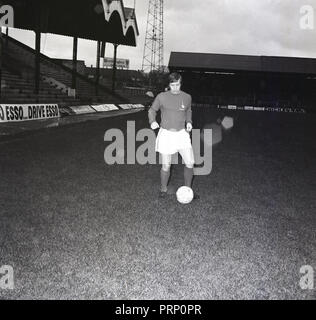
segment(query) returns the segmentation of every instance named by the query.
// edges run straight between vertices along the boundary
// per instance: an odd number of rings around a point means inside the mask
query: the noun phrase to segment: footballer
[[[156,139],[155,150],[161,154],[162,166],[160,173],[161,182],[160,197],[164,197],[167,193],[171,166],[172,154],[179,152],[184,162],[184,185],[191,188],[193,176],[194,155],[189,132],[192,130],[192,114],[191,105],[192,99],[190,95],[180,90],[182,78],[180,74],[172,72],[169,76],[169,90],[158,94],[148,112],[149,122],[152,130],[160,128]],[[160,127],[156,120],[156,113],[160,110],[161,114],[161,120]],[[199,197],[195,195],[195,200]]]

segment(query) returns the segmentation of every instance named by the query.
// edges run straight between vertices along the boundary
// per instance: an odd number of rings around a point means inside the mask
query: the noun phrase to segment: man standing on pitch
[[[159,128],[159,125],[156,121],[156,114],[159,109],[161,113],[161,126],[156,139],[155,151],[161,153],[162,163],[162,167],[160,172],[161,178],[161,183],[160,196],[163,197],[167,194],[167,188],[170,172],[172,154],[179,152],[185,164],[184,169],[184,185],[191,188],[193,176],[194,156],[189,132],[192,130],[192,114],[191,105],[192,99],[190,95],[180,90],[181,88],[181,75],[177,73],[171,73],[169,76],[169,86],[170,90],[162,93],[158,94],[148,112],[149,122],[152,130]]]

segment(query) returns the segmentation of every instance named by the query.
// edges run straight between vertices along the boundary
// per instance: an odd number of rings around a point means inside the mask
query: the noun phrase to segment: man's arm
[[[188,106],[187,110],[186,111],[186,123],[191,123],[192,125],[192,108],[191,110],[192,99],[191,95],[189,95]]]
[[[158,110],[160,109],[161,105],[159,97],[159,95],[158,94],[154,101],[151,107],[149,108],[148,113],[149,122],[150,126],[153,122],[156,122],[156,115]]]

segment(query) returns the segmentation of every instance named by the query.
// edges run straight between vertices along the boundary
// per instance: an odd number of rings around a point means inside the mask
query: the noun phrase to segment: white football
[[[176,195],[178,202],[183,203],[181,204],[186,204],[190,203],[193,199],[194,195],[193,191],[190,187],[184,186],[181,187],[177,189]]]

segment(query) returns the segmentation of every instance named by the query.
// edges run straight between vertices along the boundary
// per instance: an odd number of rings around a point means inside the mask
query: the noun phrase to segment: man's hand
[[[158,129],[159,128],[159,124],[155,121],[151,123],[151,129],[154,130]]]
[[[187,132],[191,132],[193,127],[192,126],[192,125],[189,121],[186,125],[186,130]]]

